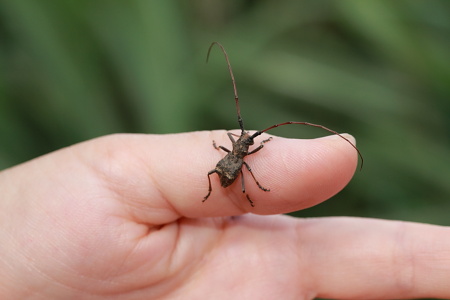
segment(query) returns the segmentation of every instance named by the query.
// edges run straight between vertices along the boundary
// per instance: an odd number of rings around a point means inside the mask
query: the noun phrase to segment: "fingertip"
[[[355,171],[357,162],[355,152],[350,145],[338,136],[334,135],[311,140],[287,139],[277,137],[260,152],[258,156],[248,157],[247,162],[252,165],[254,172],[261,184],[271,189],[269,193],[264,193],[251,185],[249,192],[258,194],[258,200],[255,204],[256,210],[263,214],[278,213],[285,213],[303,209],[321,203],[339,192],[349,182]],[[348,135],[350,141],[354,138]]]
[[[355,171],[357,162],[355,152],[349,143],[355,141],[351,135],[344,135],[348,142],[336,135],[311,140],[295,139],[288,139],[265,134],[256,140],[250,151],[258,146],[260,142],[272,136],[271,141],[264,144],[264,148],[254,154],[246,156],[244,160],[250,167],[257,182],[246,168],[241,168],[244,179],[245,193],[242,192],[242,175],[238,176],[233,184],[225,188],[220,185],[219,177],[215,173],[211,175],[212,192],[207,201],[203,202],[201,208],[189,209],[189,216],[222,216],[235,215],[250,212],[257,214],[275,214],[292,212],[316,205],[328,199],[340,191],[349,182]],[[202,182],[204,194],[208,193],[208,179],[207,174],[226,153],[217,150],[210,146],[211,140],[200,151],[209,153],[202,158],[209,163],[203,172],[197,173],[196,177]],[[225,132],[211,132],[218,145],[223,145],[231,149],[230,143]],[[270,190],[265,192],[261,187]],[[203,199],[203,194],[199,199]]]

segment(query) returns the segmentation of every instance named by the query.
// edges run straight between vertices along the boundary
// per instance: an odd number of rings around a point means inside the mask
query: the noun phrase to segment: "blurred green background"
[[[236,78],[242,113],[247,129],[262,129],[276,123],[292,120],[316,123],[355,135],[366,164],[342,192],[329,201],[295,214],[301,216],[349,215],[408,220],[450,225],[450,1],[316,1],[236,1],[203,0],[187,1],[108,1],[0,0],[0,169],[6,168],[65,146],[103,135],[120,132],[163,133],[237,128],[232,88],[224,57],[217,47],[213,49],[209,64],[205,63],[207,49],[212,41],[220,41],[228,52]],[[319,129],[292,125],[273,130],[272,134],[295,138],[313,138],[329,134]]]

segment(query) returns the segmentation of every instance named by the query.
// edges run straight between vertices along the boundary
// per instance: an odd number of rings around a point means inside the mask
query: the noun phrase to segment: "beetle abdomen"
[[[219,176],[222,187],[227,187],[235,181],[239,174],[241,170],[243,162],[243,159],[237,157],[230,153],[219,161],[215,168]]]

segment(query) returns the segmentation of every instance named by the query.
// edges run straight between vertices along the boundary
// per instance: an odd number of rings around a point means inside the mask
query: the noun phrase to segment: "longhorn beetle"
[[[207,194],[202,201],[203,202],[207,200],[211,193],[212,189],[210,176],[214,173],[218,174],[220,180],[221,186],[225,188],[231,185],[241,173],[242,192],[246,194],[246,197],[252,207],[254,207],[254,203],[246,192],[242,167],[244,165],[251,175],[259,188],[267,192],[271,190],[263,187],[255,177],[249,165],[244,160],[245,156],[255,153],[263,148],[265,143],[271,140],[272,137],[262,141],[258,147],[249,152],[249,147],[254,144],[254,139],[263,133],[277,127],[285,125],[294,124],[304,125],[318,127],[337,135],[349,143],[358,153],[361,159],[361,169],[363,165],[363,157],[357,147],[346,138],[337,132],[324,126],[305,122],[297,122],[291,121],[278,124],[269,127],[263,130],[257,131],[252,135],[244,129],[243,121],[241,117],[238,95],[235,80],[229,60],[228,56],[223,46],[217,42],[213,42],[210,46],[208,50],[206,62],[208,62],[209,56],[212,48],[215,44],[221,49],[225,57],[233,85],[238,122],[241,130],[241,136],[228,132],[227,134],[232,143],[232,151],[222,146],[217,146],[213,140],[213,147],[218,150],[222,150],[227,152],[226,156],[218,162],[215,168],[208,172],[209,189]],[[236,141],[234,137],[239,137]]]

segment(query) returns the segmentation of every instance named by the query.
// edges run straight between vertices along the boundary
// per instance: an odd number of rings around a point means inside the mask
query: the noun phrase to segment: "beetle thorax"
[[[245,157],[248,153],[248,150],[250,146],[254,144],[254,140],[252,136],[247,132],[243,132],[239,138],[233,145],[233,152],[232,150],[233,155],[237,156],[237,157],[241,158]]]

